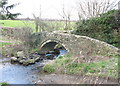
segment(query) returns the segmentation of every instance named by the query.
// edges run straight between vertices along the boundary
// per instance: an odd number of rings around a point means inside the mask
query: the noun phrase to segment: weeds
[[[44,72],[49,73],[51,73],[55,71],[55,69],[53,65],[48,64],[43,67]]]
[[[59,73],[73,74],[88,75],[96,76],[105,77],[118,78],[118,58],[120,57],[113,57],[107,60],[103,61],[96,62],[86,63],[83,62],[79,63],[72,62],[73,60],[73,58],[72,57],[60,56],[61,57],[56,60],[51,64],[50,65],[48,64],[45,66],[44,66],[43,70],[47,71],[49,73],[54,73],[52,72]]]

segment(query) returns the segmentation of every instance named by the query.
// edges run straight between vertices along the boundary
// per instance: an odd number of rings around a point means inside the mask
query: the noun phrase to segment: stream
[[[42,67],[45,63],[46,61],[43,60],[43,61],[36,62],[35,64],[27,66],[25,66],[18,64],[11,64],[10,62],[10,58],[2,58],[2,55],[0,55],[0,82],[6,82],[10,84],[34,84],[33,81],[37,79],[39,76],[38,74],[37,76],[37,72],[39,72]],[[60,50],[60,52],[59,56],[62,55],[63,55],[68,51],[64,50]]]

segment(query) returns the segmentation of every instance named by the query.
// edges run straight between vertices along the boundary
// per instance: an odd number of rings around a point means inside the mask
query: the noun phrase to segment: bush
[[[120,10],[113,10],[111,11],[110,11],[106,13],[100,15],[100,17],[93,18],[86,20],[79,21],[76,23],[77,27],[75,32],[74,33],[74,34],[88,36],[99,40],[104,41],[115,46],[120,48]]]
[[[4,49],[4,54],[6,54],[7,52],[8,55],[12,53],[14,54],[18,51],[21,50],[25,52],[26,54],[27,55],[28,55],[32,48],[31,45],[31,40],[32,42],[31,37],[32,32],[31,28],[27,27],[20,28],[16,28],[2,27],[2,35],[5,36],[6,36],[13,39],[19,40],[21,44],[16,44],[9,46],[5,46]]]
[[[22,43],[29,44],[31,40],[31,38],[30,38],[32,33],[32,29],[28,27],[18,28],[12,28],[6,27],[2,27],[2,34],[3,36],[7,36],[14,39],[22,41]]]
[[[40,33],[34,33],[32,34],[31,34],[30,38],[30,42],[29,43],[31,47],[36,48],[37,48],[41,41],[41,37],[39,37],[43,35]]]

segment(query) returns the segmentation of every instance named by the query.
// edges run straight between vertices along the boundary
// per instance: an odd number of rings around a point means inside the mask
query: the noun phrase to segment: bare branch
[[[84,18],[98,17],[101,13],[104,13],[108,11],[113,9],[116,5],[115,2],[118,2],[116,1],[111,2],[110,0],[105,0],[101,1],[97,0],[85,0],[87,1],[83,1],[79,3],[79,14]]]

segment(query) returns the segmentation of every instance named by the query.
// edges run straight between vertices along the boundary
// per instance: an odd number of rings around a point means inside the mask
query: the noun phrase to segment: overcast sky
[[[32,15],[33,13],[37,15],[39,15],[40,9],[40,5],[41,7],[41,14],[42,12],[41,16],[42,18],[57,19],[61,18],[62,17],[58,14],[63,12],[60,11],[62,11],[63,3],[66,11],[67,12],[71,12],[72,18],[73,19],[77,19],[76,14],[77,14],[75,9],[76,1],[78,0],[8,0],[9,2],[7,3],[11,4],[16,3],[21,3],[13,9],[12,12],[19,12],[23,14],[24,15],[18,17],[33,17]]]
[[[74,20],[78,19],[76,8],[77,3],[80,1],[85,1],[83,0],[8,0],[8,3],[11,4],[20,3],[19,5],[15,7],[12,11],[13,12],[17,13],[17,12],[22,14],[22,15],[18,17],[23,18],[24,16],[24,18],[28,17],[32,18],[33,17],[32,15],[33,13],[37,15],[38,16],[39,16],[40,8],[41,6],[41,14],[42,12],[41,17],[44,18],[54,19],[58,19],[63,18],[58,14],[61,13],[62,13],[62,8],[64,4],[65,10],[65,11],[71,13],[71,17],[72,21],[74,18]]]

